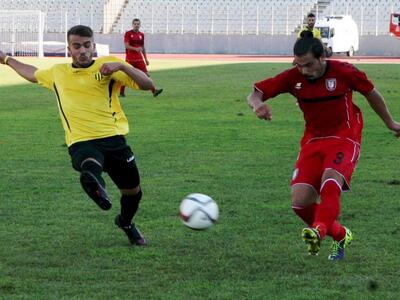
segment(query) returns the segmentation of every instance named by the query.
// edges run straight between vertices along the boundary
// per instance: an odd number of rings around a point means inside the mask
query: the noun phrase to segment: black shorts
[[[99,162],[103,167],[103,171],[109,174],[110,177],[119,189],[132,189],[140,185],[140,177],[133,153],[131,149],[127,144],[124,136],[114,136],[105,138],[98,139],[80,142],[75,143],[68,148],[71,157],[72,165],[74,169],[80,172],[82,162],[88,158],[92,158]]]

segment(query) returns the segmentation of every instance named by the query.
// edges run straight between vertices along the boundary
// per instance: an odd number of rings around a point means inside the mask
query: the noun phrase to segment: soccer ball
[[[184,225],[192,229],[197,230],[202,230],[210,228],[217,220],[219,215],[219,209],[217,203],[210,197],[206,195],[198,193],[194,193],[186,196],[182,201],[180,205],[180,216]]]

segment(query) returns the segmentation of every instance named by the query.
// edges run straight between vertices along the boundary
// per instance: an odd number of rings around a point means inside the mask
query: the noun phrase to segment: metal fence
[[[171,1],[158,2],[148,1],[133,1],[125,7],[120,17],[115,22],[111,31],[121,33],[131,28],[131,20],[136,17],[142,19],[142,29],[149,33],[182,34],[224,34],[229,35],[262,34],[271,35],[280,34],[289,35],[296,31],[303,22],[306,14],[310,11],[314,11],[318,18],[328,15],[351,15],[356,22],[361,35],[385,35],[389,33],[390,12],[400,12],[400,1],[386,1],[385,5],[373,3],[375,1],[369,1],[371,5],[365,5],[366,1],[349,1],[345,4],[333,1],[327,6],[314,5],[315,0],[310,4],[304,4],[279,5],[279,1],[260,1],[250,6],[245,6],[243,1],[232,1],[226,2],[222,5],[214,5],[212,0],[209,5],[199,4],[199,2],[189,3],[184,1],[171,3]]]
[[[351,15],[356,22],[361,35],[384,35],[389,34],[389,17],[391,12],[400,12],[400,1],[382,0],[357,0],[353,1],[333,0],[323,6],[316,5],[320,1],[308,0],[299,1],[289,0],[263,1],[259,0],[196,0],[192,1],[184,0],[121,1],[101,0],[88,0],[84,1],[76,0],[38,0],[34,1],[22,0],[0,0],[0,5],[12,9],[38,9],[45,13],[45,32],[59,33],[76,24],[82,24],[90,26],[98,33],[121,33],[131,28],[131,20],[136,17],[142,19],[142,30],[148,33],[183,34],[238,35],[278,35],[289,35],[296,31],[303,22],[306,14],[310,11],[314,11],[317,16],[321,16],[342,14]]]

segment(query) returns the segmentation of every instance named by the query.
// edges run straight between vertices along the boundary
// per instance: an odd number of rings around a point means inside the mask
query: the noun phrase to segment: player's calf
[[[91,172],[87,171],[82,171],[80,176],[80,180],[82,187],[87,194],[100,208],[104,210],[108,210],[111,208],[112,204],[110,199],[105,189],[101,184],[99,181]]]

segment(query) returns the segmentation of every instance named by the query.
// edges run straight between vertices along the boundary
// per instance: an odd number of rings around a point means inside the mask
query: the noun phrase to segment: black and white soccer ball
[[[180,205],[180,216],[183,224],[192,229],[198,230],[202,230],[210,228],[217,221],[219,214],[219,209],[217,203],[210,197],[204,194],[197,193],[193,193],[186,196],[182,201]]]

